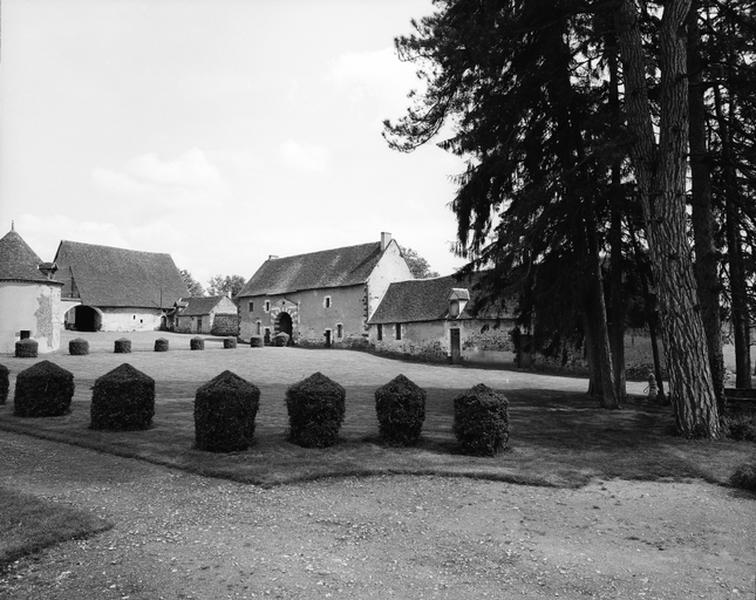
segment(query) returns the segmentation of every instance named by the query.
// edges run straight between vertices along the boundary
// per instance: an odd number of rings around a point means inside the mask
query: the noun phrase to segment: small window
[[[337,339],[342,339],[343,335],[343,325],[339,323],[339,324],[336,325],[336,335]]]
[[[261,321],[257,320],[259,321],[256,321],[256,335],[258,335],[258,337],[261,333]]]
[[[31,330],[20,330],[19,335],[20,333],[20,339],[22,340],[31,338],[30,337]]]
[[[331,296],[325,296],[324,301],[324,308],[330,308],[331,306]]]
[[[395,328],[395,336],[396,340],[401,340],[402,338],[401,324],[400,323],[396,323]]]
[[[248,312],[253,312],[254,310],[254,303],[253,301],[249,301],[248,306]]]
[[[270,302],[269,300],[265,300],[264,305],[264,312],[269,312],[270,310]]]
[[[377,324],[377,339],[378,341],[382,341],[383,337],[383,329],[382,324]]]
[[[136,315],[133,315],[133,320],[136,320]]]

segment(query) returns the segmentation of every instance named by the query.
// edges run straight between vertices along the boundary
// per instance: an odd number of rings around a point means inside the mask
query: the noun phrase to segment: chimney
[[[268,256],[268,260],[272,260],[277,259],[280,257],[277,255],[272,255],[272,254]]]
[[[381,232],[380,242],[382,243],[380,245],[381,251],[384,251],[392,240],[392,236],[390,232]]]
[[[54,280],[54,275],[58,269],[57,264],[48,262],[44,262],[38,265],[38,270],[45,275],[47,279]]]

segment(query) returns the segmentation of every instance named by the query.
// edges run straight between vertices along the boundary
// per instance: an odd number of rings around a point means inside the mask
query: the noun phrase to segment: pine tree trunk
[[[654,135],[645,76],[646,66],[636,8],[633,0],[623,0],[616,14],[618,35],[625,81],[625,105],[630,132],[635,136],[630,151],[642,205],[654,279],[657,286],[661,322],[667,361],[671,400],[678,429],[684,436],[718,438],[720,434],[718,411],[712,380],[704,329],[699,309],[686,231],[685,198],[685,176],[688,121],[687,117],[688,95],[685,61],[685,44],[682,32],[691,0],[670,0],[665,3],[659,34],[661,79],[659,142],[657,147]]]
[[[722,348],[720,309],[720,295],[721,285],[718,275],[718,252],[715,244],[711,178],[711,164],[706,141],[704,91],[702,80],[702,64],[699,48],[700,37],[697,12],[698,0],[694,0],[688,21],[687,59],[689,78],[689,136],[691,176],[692,216],[696,259],[695,268],[698,295],[706,337],[713,383],[720,417],[724,415],[726,406],[724,394],[724,364]]]

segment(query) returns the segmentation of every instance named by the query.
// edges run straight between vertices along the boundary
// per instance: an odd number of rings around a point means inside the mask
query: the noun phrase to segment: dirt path
[[[578,490],[527,487],[462,479],[395,477],[329,480],[268,490],[198,476],[57,443],[5,433],[0,437],[0,484],[94,512],[115,522],[115,528],[88,540],[72,541],[18,562],[0,580],[0,599],[108,599],[333,598],[542,598],[745,599],[754,597],[756,505],[752,497],[703,483],[604,482]]]

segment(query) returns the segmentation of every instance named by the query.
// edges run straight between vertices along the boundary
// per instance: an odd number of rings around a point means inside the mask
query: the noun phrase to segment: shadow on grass
[[[514,389],[504,391],[510,401],[511,436],[508,450],[494,457],[475,457],[459,454],[453,432],[453,400],[462,389],[427,388],[426,419],[420,444],[409,449],[386,446],[380,442],[374,405],[374,387],[347,386],[346,414],[340,445],[323,449],[304,449],[287,441],[288,420],[284,401],[286,385],[262,385],[254,446],[243,452],[216,454],[194,450],[193,400],[197,382],[157,382],[156,413],[152,430],[135,432],[103,432],[88,429],[91,381],[78,381],[71,414],[62,417],[23,419],[12,416],[12,403],[0,409],[0,428],[190,471],[205,476],[267,486],[332,477],[389,474],[410,474],[467,477],[555,487],[579,487],[594,478],[657,479],[701,478],[712,483],[726,484],[731,471],[753,453],[753,444],[728,441],[689,441],[666,434],[672,422],[669,408],[657,406],[640,399],[630,399],[621,410],[608,411],[596,407],[596,402],[582,394],[551,390]]]
[[[10,563],[22,557],[70,539],[80,539],[110,529],[113,524],[86,512],[0,487],[0,504],[3,508],[0,512],[0,572],[7,568]]]

